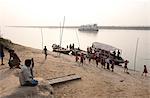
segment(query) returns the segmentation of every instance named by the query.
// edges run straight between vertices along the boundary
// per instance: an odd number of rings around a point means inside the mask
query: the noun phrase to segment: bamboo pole
[[[43,49],[43,36],[42,27],[41,30],[41,34],[42,46],[42,51]]]
[[[60,42],[60,46],[61,48],[63,34],[64,27],[65,21],[65,17],[64,15],[63,25],[61,31],[62,29],[61,33],[60,37],[61,35]]]
[[[1,32],[1,25],[0,28],[0,37],[2,37]]]
[[[138,48],[139,38],[137,38],[136,47],[134,60],[134,71],[136,71],[136,64],[137,52]]]
[[[78,40],[79,47],[80,49],[80,45],[79,38],[76,30],[77,41]]]

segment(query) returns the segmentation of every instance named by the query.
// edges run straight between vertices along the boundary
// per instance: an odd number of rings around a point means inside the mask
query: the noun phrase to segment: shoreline
[[[48,79],[62,76],[70,74],[74,74],[74,73],[80,76],[81,76],[81,80],[68,82],[61,84],[55,85],[53,86],[56,98],[109,98],[123,98],[121,97],[130,98],[149,98],[150,96],[150,76],[144,77],[141,76],[141,73],[137,72],[129,71],[130,75],[123,72],[123,68],[116,66],[114,72],[101,68],[100,64],[98,68],[93,60],[90,65],[87,60],[83,66],[78,63],[75,62],[75,58],[74,56],[61,54],[61,56],[57,58],[57,53],[49,51],[48,54],[47,60],[44,60],[44,55],[40,49],[37,49],[20,45],[15,44],[13,47],[17,54],[20,58],[22,62],[20,63],[23,64],[25,59],[31,58],[33,57],[35,62],[34,73],[35,77],[39,77],[44,79]],[[10,70],[7,63],[9,55],[6,50],[4,60],[5,65],[0,65],[0,85],[2,85],[0,88],[0,96],[3,97],[7,95],[11,95],[15,90],[16,89],[18,89],[19,85],[18,77],[16,77],[16,72],[18,72],[18,69],[14,69]],[[1,69],[4,68],[6,69]]]
[[[117,30],[150,30],[150,26],[98,26],[99,29],[104,29]],[[9,27],[22,28],[60,28],[60,26],[6,26]],[[81,26],[66,26],[63,28],[69,28],[67,29],[72,28],[78,28]]]

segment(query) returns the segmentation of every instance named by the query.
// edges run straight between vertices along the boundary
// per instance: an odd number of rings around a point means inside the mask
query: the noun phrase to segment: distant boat
[[[98,24],[94,24],[90,25],[81,25],[78,30],[81,31],[99,31],[99,29],[97,25]]]

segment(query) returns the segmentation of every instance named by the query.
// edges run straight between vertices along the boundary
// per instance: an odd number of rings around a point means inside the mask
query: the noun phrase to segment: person
[[[95,54],[96,58],[95,56],[96,63],[96,67],[98,67],[99,57],[100,54],[99,51],[96,51]]]
[[[142,74],[142,77],[144,73],[146,77],[147,76],[147,72],[148,73],[146,65],[144,65],[144,70]]]
[[[91,53],[89,53],[89,58],[88,56],[89,61],[89,65],[91,61]]]
[[[75,45],[74,47],[74,43],[73,42],[72,49],[74,49]]]
[[[25,62],[25,66],[24,64],[21,68],[21,71],[19,75],[19,81],[21,86],[34,86],[38,85],[38,81],[34,79],[33,78],[32,72],[30,71],[34,68],[30,66],[32,65],[31,64],[33,60],[34,59],[26,59]]]
[[[69,46],[70,50],[72,49],[71,43]]]
[[[121,57],[120,56],[120,51],[118,50],[117,54],[117,58]]]
[[[77,63],[79,59],[77,52],[76,52],[75,56],[76,54],[76,59],[75,57]]]
[[[112,59],[111,63],[112,61],[111,65],[112,73],[114,71],[114,67],[115,63]]]
[[[116,51],[113,51],[113,56],[115,59],[116,53]]]
[[[1,43],[0,45],[0,53],[1,65],[4,65],[3,61],[4,55],[4,49],[3,51],[4,47]]]
[[[101,64],[102,62],[102,68],[106,69],[105,68],[106,60],[105,58],[102,58]]]
[[[128,69],[127,64],[130,62],[127,60],[125,60],[124,65],[125,63],[124,68],[124,72],[128,72]]]
[[[99,59],[100,58],[96,58],[96,67],[98,67]]]
[[[83,65],[84,58],[84,54],[82,53],[81,52],[80,59],[80,63]]]
[[[10,68],[10,69],[14,67],[14,65],[16,69],[17,68],[21,69],[20,66],[19,66],[21,61],[17,55],[14,50],[10,50],[8,51],[10,54],[10,56],[8,64],[9,64]]]
[[[46,60],[47,58],[47,50],[46,45],[43,50],[44,50],[45,58]]]
[[[107,65],[107,69],[110,70],[109,63],[110,65],[110,60],[108,56],[106,60]]]

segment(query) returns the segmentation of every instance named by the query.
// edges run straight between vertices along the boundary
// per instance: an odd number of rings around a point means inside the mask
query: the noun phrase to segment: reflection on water
[[[80,48],[86,50],[87,46],[91,46],[92,42],[99,42],[108,44],[118,48],[122,50],[122,55],[124,58],[129,60],[129,67],[133,69],[134,65],[134,60],[135,50],[136,46],[137,38],[139,38],[139,42],[137,54],[137,68],[138,70],[143,69],[143,65],[146,64],[150,67],[150,43],[150,34],[149,30],[144,31],[144,30],[101,30],[101,29],[97,32],[79,32],[78,29],[74,28],[76,29],[64,29],[64,32],[62,36],[62,46],[65,47],[70,44],[74,43],[76,48],[80,46]],[[17,43],[20,44],[32,47],[41,49],[42,46],[40,45],[42,44],[41,37],[41,29],[35,28],[6,28],[4,34],[3,33],[4,37],[5,37],[12,40],[12,41]],[[52,50],[51,46],[55,43],[55,44],[59,44],[60,42],[60,30],[58,27],[57,29],[53,28],[50,29],[43,29],[43,36],[44,40],[43,40],[45,47],[46,45],[49,50]]]
[[[78,31],[81,33],[85,33],[89,34],[94,35],[96,36],[98,33],[98,31]]]

